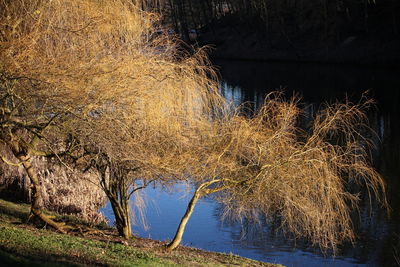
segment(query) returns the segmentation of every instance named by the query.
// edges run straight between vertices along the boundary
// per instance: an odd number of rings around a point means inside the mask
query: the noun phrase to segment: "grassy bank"
[[[202,251],[197,249],[182,247],[171,253],[165,253],[162,242],[146,239],[134,239],[126,241],[118,237],[113,229],[99,226],[90,226],[71,217],[64,217],[53,214],[57,220],[64,220],[75,229],[68,234],[60,234],[50,230],[32,220],[26,223],[29,215],[29,206],[0,199],[0,266],[74,266],[91,265],[114,266],[260,266],[277,267],[281,265],[263,263],[232,255]]]

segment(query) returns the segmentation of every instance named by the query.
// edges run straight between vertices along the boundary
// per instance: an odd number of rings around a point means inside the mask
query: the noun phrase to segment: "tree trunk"
[[[9,145],[14,155],[22,164],[31,182],[32,191],[31,200],[31,214],[37,217],[47,224],[60,232],[65,233],[64,226],[66,225],[63,223],[58,223],[52,220],[50,216],[43,214],[41,207],[42,198],[41,193],[41,188],[39,179],[36,171],[34,170],[28,150],[28,149],[21,144],[17,141],[10,141]]]
[[[170,244],[169,243],[166,250],[171,251],[175,249],[181,243],[183,234],[187,223],[189,219],[193,212],[195,206],[199,198],[202,196],[200,187],[195,192],[191,200],[188,205],[187,209],[183,217],[182,218],[174,238]]]
[[[107,155],[103,154],[101,159],[96,163],[96,167],[99,173],[100,184],[111,204],[115,220],[115,225],[119,235],[127,239],[132,237],[132,231],[129,202],[130,194],[128,194],[129,183],[128,182],[128,171],[123,167],[123,163],[112,161]]]
[[[179,24],[179,29],[181,37],[185,42],[189,42],[190,41],[189,34],[189,30],[188,25],[186,12],[185,8],[185,4],[184,0],[177,0],[177,9]]]
[[[116,227],[120,236],[122,236],[127,239],[132,237],[131,222],[130,214],[129,209],[129,201],[127,200],[123,200],[120,202],[118,202],[118,199],[113,196],[109,196],[109,200],[110,200],[115,217],[115,221]]]
[[[179,20],[176,7],[174,2],[171,0],[169,0],[168,3],[170,7],[170,14],[173,20],[174,28],[176,34],[179,34]]]

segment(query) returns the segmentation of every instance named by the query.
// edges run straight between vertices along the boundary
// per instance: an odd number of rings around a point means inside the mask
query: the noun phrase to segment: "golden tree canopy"
[[[47,122],[54,116],[61,117],[58,121],[59,133],[67,130],[79,135],[83,141],[87,138],[101,146],[109,153],[120,151],[121,143],[125,146],[146,142],[158,142],[160,137],[173,136],[184,141],[192,127],[206,127],[213,106],[220,100],[216,89],[215,76],[206,59],[203,51],[199,51],[193,56],[189,56],[179,51],[177,42],[172,37],[156,33],[157,16],[140,10],[129,1],[119,0],[102,1],[94,0],[55,0],[51,1],[33,0],[18,0],[14,1],[0,0],[1,27],[0,44],[2,91],[3,96],[14,95],[21,100],[17,116],[27,124],[32,123]]]

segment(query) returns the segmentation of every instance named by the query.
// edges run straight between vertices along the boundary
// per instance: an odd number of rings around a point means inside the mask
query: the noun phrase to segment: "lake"
[[[221,74],[221,91],[234,105],[249,101],[252,109],[258,109],[263,101],[263,97],[269,92],[275,90],[283,90],[288,97],[296,94],[302,97],[301,103],[308,109],[315,110],[321,103],[347,99],[358,101],[363,93],[368,90],[368,95],[376,99],[376,106],[367,112],[371,128],[377,133],[374,139],[375,147],[371,153],[375,167],[384,177],[387,184],[388,198],[391,208],[390,218],[375,202],[370,209],[367,198],[360,202],[361,209],[354,222],[358,238],[355,244],[344,244],[335,257],[328,253],[324,255],[316,248],[309,247],[306,242],[290,240],[280,233],[275,233],[269,225],[250,226],[221,220],[220,212],[221,206],[210,198],[200,200],[187,226],[183,239],[183,245],[214,251],[237,254],[248,258],[291,266],[318,267],[327,266],[397,266],[400,261],[400,117],[400,69],[376,69],[336,65],[308,64],[277,64],[254,62],[220,60],[214,62]],[[190,195],[184,194],[191,188],[183,183],[175,187],[173,192],[165,192],[158,188],[149,187],[145,189],[147,206],[146,219],[149,229],[138,224],[133,230],[135,234],[142,237],[163,240],[168,240],[173,238],[178,224],[190,199]],[[108,204],[102,211],[112,223],[113,217],[111,209]]]

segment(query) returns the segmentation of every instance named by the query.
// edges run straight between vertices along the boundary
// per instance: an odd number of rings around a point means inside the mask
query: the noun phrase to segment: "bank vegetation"
[[[358,103],[333,104],[324,107],[302,128],[299,124],[301,111],[297,99],[286,99],[278,93],[267,96],[263,107],[250,116],[231,106],[219,93],[216,75],[203,50],[186,50],[181,42],[166,33],[157,33],[159,18],[156,14],[146,12],[130,1],[120,0],[99,1],[95,0],[13,0],[0,0],[0,21],[2,30],[0,37],[0,126],[1,157],[4,177],[12,175],[9,168],[18,168],[19,173],[14,179],[29,178],[30,189],[31,216],[62,233],[75,232],[77,227],[66,223],[43,211],[43,205],[54,208],[65,197],[70,199],[79,194],[72,205],[99,207],[107,197],[113,209],[118,234],[128,240],[132,238],[131,211],[129,202],[132,197],[139,199],[142,188],[151,185],[167,188],[184,180],[195,187],[194,195],[182,220],[175,237],[166,248],[171,251],[179,245],[186,225],[199,197],[213,194],[226,208],[226,214],[239,220],[245,218],[254,221],[279,222],[280,227],[297,238],[303,237],[324,249],[336,248],[342,242],[355,240],[350,213],[357,208],[359,192],[348,191],[355,183],[365,186],[369,195],[385,206],[385,186],[381,177],[373,168],[368,157],[368,128],[364,112],[371,102],[364,98]],[[89,183],[94,189],[87,194]]]

